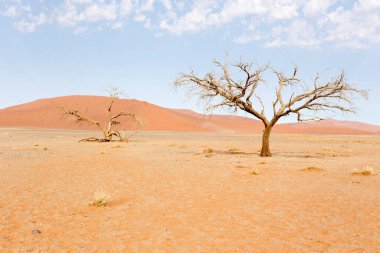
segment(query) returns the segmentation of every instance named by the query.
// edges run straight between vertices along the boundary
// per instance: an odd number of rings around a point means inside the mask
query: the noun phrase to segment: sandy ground
[[[165,133],[140,133],[128,143],[77,143],[78,139],[91,136],[91,132],[0,129],[0,252],[380,252],[380,174],[380,136],[272,135],[273,158],[262,158],[258,156],[260,135]],[[94,193],[100,186],[110,194],[110,204],[105,207],[96,207],[91,205]],[[368,166],[374,167],[375,176],[351,176],[352,169]],[[320,167],[325,171],[301,171],[308,166]],[[212,154],[201,153],[208,148],[214,149]],[[258,170],[259,175],[250,174]]]

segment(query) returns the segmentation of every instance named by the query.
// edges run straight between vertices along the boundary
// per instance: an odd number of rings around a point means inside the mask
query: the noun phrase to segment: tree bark
[[[273,126],[265,126],[265,128],[263,134],[262,141],[262,145],[261,154],[259,154],[263,157],[271,157],[270,146],[269,144],[270,134]]]

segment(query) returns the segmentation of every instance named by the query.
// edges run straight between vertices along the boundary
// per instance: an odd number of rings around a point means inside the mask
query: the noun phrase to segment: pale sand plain
[[[297,135],[275,134],[271,137],[272,158],[263,158],[259,156],[261,136],[244,134],[181,133],[167,132],[140,132],[127,143],[77,143],[79,139],[92,136],[96,132],[45,130],[0,129],[0,252],[380,252],[380,136]],[[94,193],[100,186],[110,195],[109,205],[104,207],[91,206]],[[350,172],[370,165],[376,173],[371,176],[354,176]],[[301,171],[310,166],[322,168],[322,171]],[[213,149],[211,154],[204,153],[204,149]],[[255,170],[259,175],[250,174]]]

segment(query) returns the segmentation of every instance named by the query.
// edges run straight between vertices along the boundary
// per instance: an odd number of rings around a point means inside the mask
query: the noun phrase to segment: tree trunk
[[[270,135],[271,131],[273,126],[265,126],[265,128],[263,134],[262,141],[262,145],[261,154],[259,154],[263,157],[270,157],[271,155],[269,143]]]
[[[112,141],[112,133],[111,129],[112,125],[111,120],[110,120],[107,125],[107,133],[105,139],[108,141]]]

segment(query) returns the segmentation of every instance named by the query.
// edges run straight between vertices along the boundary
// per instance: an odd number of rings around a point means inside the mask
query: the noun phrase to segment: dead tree
[[[121,93],[118,89],[114,88],[110,88],[109,92],[110,98],[110,102],[107,108],[107,122],[103,125],[99,122],[91,118],[84,113],[78,110],[60,106],[56,108],[64,113],[62,114],[74,117],[74,123],[77,124],[84,122],[94,125],[102,132],[104,138],[88,138],[80,140],[81,141],[111,142],[115,136],[120,141],[125,143],[129,138],[119,131],[114,129],[113,127],[121,124],[120,119],[124,117],[130,117],[140,127],[142,127],[142,124],[140,120],[135,114],[126,112],[123,111],[115,114],[112,112],[112,108],[116,101],[118,100]]]
[[[305,112],[311,112],[314,114],[320,111],[326,111],[355,112],[353,105],[353,99],[356,94],[361,96],[367,98],[367,91],[358,89],[346,82],[345,73],[341,73],[328,82],[320,83],[320,78],[318,74],[313,78],[312,83],[308,85],[301,81],[297,76],[297,68],[294,69],[291,75],[287,75],[274,69],[268,65],[254,68],[252,63],[240,62],[232,65],[222,63],[218,61],[213,61],[220,72],[209,72],[203,77],[196,75],[192,69],[190,73],[181,73],[175,82],[176,87],[188,86],[190,95],[196,95],[207,102],[206,109],[210,110],[223,107],[226,107],[235,111],[239,109],[244,111],[252,115],[263,123],[264,127],[262,141],[261,156],[267,157],[271,155],[269,143],[270,136],[273,126],[277,123],[280,118],[293,114],[297,116],[298,121],[305,121]],[[274,74],[277,83],[274,94],[274,100],[271,104],[272,117],[267,117],[265,113],[262,97],[257,95],[257,88],[267,83],[262,76],[268,72]],[[231,65],[239,73],[240,78],[230,72]],[[316,119],[315,115],[307,120]]]

